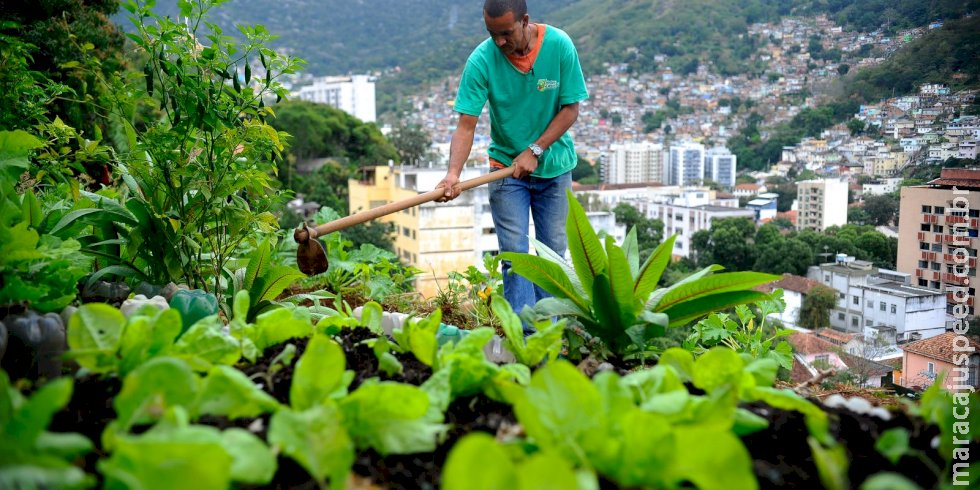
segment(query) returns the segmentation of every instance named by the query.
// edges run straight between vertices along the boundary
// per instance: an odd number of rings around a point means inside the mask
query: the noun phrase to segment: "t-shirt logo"
[[[537,89],[539,92],[543,92],[547,90],[556,90],[559,86],[559,81],[555,80],[539,79],[537,83]]]

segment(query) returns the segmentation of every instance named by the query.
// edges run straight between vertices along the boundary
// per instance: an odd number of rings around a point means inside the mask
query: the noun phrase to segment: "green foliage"
[[[258,437],[243,429],[233,428],[222,432],[211,426],[189,425],[186,413],[181,406],[167,409],[162,421],[141,435],[120,434],[113,441],[110,457],[99,462],[99,470],[105,478],[107,488],[120,488],[134,485],[149,489],[164,489],[194,487],[223,488],[231,486],[232,481],[247,484],[267,484],[275,474],[277,466],[275,454]]]
[[[559,490],[580,488],[576,475],[572,468],[565,460],[551,453],[539,453],[517,462],[512,461],[511,457],[505,449],[495,442],[493,436],[480,432],[474,432],[462,438],[449,453],[442,475],[442,488],[449,490],[488,490],[495,489],[542,490]]]
[[[250,303],[250,297],[248,291],[242,290],[236,294],[233,305],[233,316],[228,326],[231,337],[237,341],[242,356],[253,362],[268,348],[285,342],[292,339],[310,336],[313,332],[309,310],[297,308],[292,309],[284,308],[273,309],[257,316],[254,324],[247,321],[248,310]]]
[[[781,339],[791,334],[790,330],[768,327],[765,322],[768,315],[782,311],[785,307],[780,293],[769,300],[757,304],[760,311],[758,325],[756,316],[747,305],[737,305],[734,316],[724,313],[714,313],[694,326],[693,332],[685,342],[685,347],[696,353],[702,353],[712,347],[720,345],[727,346],[736,352],[749,354],[753,359],[770,359],[776,361],[782,369],[791,370],[793,363],[792,345]]]
[[[631,233],[636,235],[635,239],[638,247],[640,260],[645,260],[649,255],[663,240],[664,222],[658,219],[650,219],[641,214],[636,208],[626,203],[618,204],[613,210],[617,223],[623,224]]]
[[[814,330],[821,328],[825,328],[830,326],[830,313],[836,307],[838,299],[836,291],[830,288],[822,286],[816,286],[810,290],[803,300],[803,303],[799,313],[798,325]]]
[[[45,233],[41,229],[44,219],[40,204],[34,193],[29,190],[21,196],[17,194],[15,187],[19,177],[29,166],[28,153],[42,144],[38,139],[23,131],[0,132],[0,297],[0,305],[23,305],[41,312],[59,311],[76,298],[78,281],[88,272],[91,261],[80,252],[81,244],[76,240]]]
[[[137,32],[129,36],[147,60],[140,80],[114,80],[127,100],[119,102],[122,108],[144,104],[161,109],[163,118],[145,129],[129,128],[131,152],[121,169],[129,195],[126,207],[141,218],[130,236],[129,251],[147,267],[154,283],[177,281],[221,294],[223,269],[233,253],[259,233],[272,233],[278,226],[270,211],[279,203],[274,161],[283,154],[282,135],[265,121],[275,114],[265,103],[266,98],[287,96],[288,90],[278,81],[282,75],[295,72],[301,64],[265,46],[272,38],[263,26],[238,26],[243,40],[240,45],[207,20],[215,1],[180,3],[186,23],[155,15],[146,5],[129,2],[124,3]],[[253,79],[250,67],[259,60],[262,72]]]
[[[43,72],[32,69],[33,54],[37,51],[37,47],[26,42],[13,32],[20,26],[15,22],[5,20],[0,23],[0,108],[0,130],[28,129],[31,124],[48,120],[48,106],[59,94],[68,91],[68,87],[52,83]]]
[[[501,260],[510,260],[514,270],[554,296],[541,301],[534,308],[543,316],[573,316],[590,336],[600,339],[613,352],[619,355],[644,351],[651,339],[664,336],[667,328],[684,325],[715,310],[766,298],[763,294],[748,290],[754,286],[773,280],[774,276],[754,272],[714,274],[721,267],[711,266],[670,287],[654,291],[670,257],[674,239],[670,238],[656,249],[640,267],[635,233],[630,233],[622,246],[617,246],[608,236],[604,248],[593,230],[582,207],[569,192],[570,211],[566,226],[572,265],[540,242],[534,243],[538,256],[513,253],[501,254]]]
[[[332,483],[345,482],[351,466],[355,459],[355,451],[353,441],[343,425],[341,414],[335,403],[331,402],[316,405],[304,411],[285,409],[276,412],[271,418],[268,437],[270,445],[285,455],[295,460],[315,478],[321,487],[325,487],[328,479]]]
[[[899,201],[896,197],[889,195],[872,195],[864,198],[864,210],[868,217],[869,221],[867,224],[878,226],[885,226],[890,225],[897,220],[899,209]]]
[[[557,358],[562,348],[562,341],[565,325],[565,319],[554,323],[549,319],[537,322],[534,326],[536,330],[532,335],[525,337],[523,325],[519,317],[514,313],[509,304],[501,295],[494,294],[490,304],[498,319],[500,319],[506,340],[505,345],[515,356],[516,361],[532,368],[546,359],[550,362]]]
[[[244,271],[240,270],[234,275],[225,304],[230,304],[239,290],[247,290],[249,294],[249,306],[245,321],[254,322],[258,314],[273,307],[273,303],[280,294],[294,282],[306,276],[296,268],[275,263],[275,258],[272,252],[272,245],[269,240],[264,240],[252,253],[247,256],[247,264]]]
[[[409,124],[400,126],[394,129],[390,137],[391,143],[397,148],[401,164],[412,165],[419,165],[426,162],[431,156],[432,139],[428,132],[416,125]]]
[[[93,448],[91,441],[77,433],[48,433],[47,428],[53,416],[69,402],[73,388],[72,381],[67,378],[60,378],[45,385],[27,399],[12,386],[6,372],[0,370],[0,453],[4,454],[0,467],[0,486],[7,488],[88,488],[95,484],[94,478],[73,465],[72,461],[89,453]]]
[[[416,386],[391,382],[370,382],[363,385],[339,403],[345,426],[358,447],[374,449],[383,455],[392,454],[407,454],[433,451],[448,427],[442,424],[443,414],[430,399],[429,393]]]
[[[975,0],[942,0],[924,3],[913,0],[863,0],[859,2],[852,0],[824,0],[819,1],[801,2],[800,15],[811,15],[825,12],[836,22],[850,29],[854,29],[864,32],[869,32],[884,26],[889,31],[921,27],[935,20],[947,20],[961,17],[980,8],[980,3]]]

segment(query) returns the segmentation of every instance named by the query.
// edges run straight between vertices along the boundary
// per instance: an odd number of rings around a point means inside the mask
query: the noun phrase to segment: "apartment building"
[[[709,229],[713,221],[726,218],[745,218],[754,219],[755,214],[754,210],[737,208],[737,199],[716,199],[713,192],[702,189],[685,190],[680,195],[662,196],[655,201],[636,201],[630,203],[650,219],[660,219],[664,224],[664,236],[678,235],[674,245],[673,258],[690,257],[691,249],[691,238],[697,231]]]
[[[292,95],[299,99],[328,105],[344,111],[365,122],[376,122],[376,108],[375,85],[373,78],[366,75],[355,75],[353,76],[327,77],[316,77],[312,84],[301,88]]]
[[[798,207],[798,214],[797,229],[802,230],[807,229],[821,231],[831,226],[842,226],[847,223],[848,185],[847,181],[836,179],[816,179],[814,180],[801,181],[797,183],[798,191],[797,197]]]
[[[704,171],[704,179],[713,181],[727,189],[731,189],[735,184],[737,157],[726,148],[722,147],[716,147],[708,150],[705,154]]]
[[[667,185],[688,186],[701,184],[704,178],[705,149],[702,144],[689,141],[675,142],[670,147],[666,180]]]
[[[664,183],[664,154],[663,145],[649,142],[631,142],[629,143],[619,143],[611,145],[607,157],[608,162],[605,168],[604,181],[609,184],[635,184],[653,182]]]
[[[942,169],[940,178],[920,186],[906,186],[901,189],[897,267],[899,271],[909,274],[916,285],[946,294],[948,312],[952,313],[953,308],[957,303],[953,295],[966,296],[967,315],[975,315],[975,309],[977,253],[980,248],[978,233],[980,226],[980,169],[954,169]]]
[[[808,270],[807,277],[834,289],[838,294],[838,304],[831,314],[830,322],[832,327],[840,331],[863,334],[867,338],[882,337],[892,343],[931,337],[945,332],[946,322],[946,297],[940,292],[911,285],[911,276],[900,272],[874,268],[870,262],[857,260],[839,254],[836,262],[812,266]]]

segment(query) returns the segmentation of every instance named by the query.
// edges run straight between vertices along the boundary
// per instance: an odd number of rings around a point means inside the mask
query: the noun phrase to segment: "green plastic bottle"
[[[186,331],[198,321],[205,317],[217,314],[219,310],[217,298],[212,294],[199,289],[193,290],[181,290],[175,293],[169,303],[172,308],[176,309],[180,312],[182,319],[182,333]]]
[[[461,329],[453,325],[448,325],[441,322],[436,334],[437,342],[439,346],[451,341],[458,343],[460,341],[466,336],[470,334],[470,331]]]

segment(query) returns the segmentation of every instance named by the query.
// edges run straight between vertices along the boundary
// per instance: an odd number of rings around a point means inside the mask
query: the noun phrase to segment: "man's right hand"
[[[443,197],[436,199],[437,202],[448,202],[458,197],[461,192],[459,184],[459,176],[455,175],[451,172],[449,172],[444,179],[437,184],[436,188],[442,188],[445,190]]]

